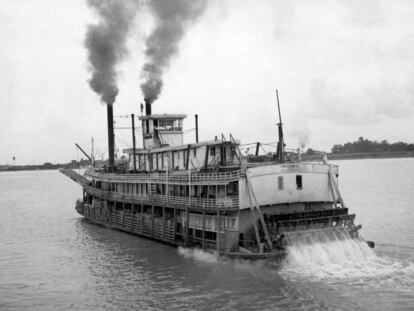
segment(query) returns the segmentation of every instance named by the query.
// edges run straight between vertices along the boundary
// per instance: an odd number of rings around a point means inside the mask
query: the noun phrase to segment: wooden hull
[[[194,245],[193,241],[186,241],[181,238],[181,234],[174,229],[175,226],[171,224],[164,226],[164,230],[157,220],[151,221],[143,215],[125,210],[121,211],[112,211],[109,209],[99,209],[89,204],[85,204],[79,200],[76,203],[76,211],[87,220],[94,224],[117,230],[142,237],[147,238],[168,244],[174,246],[203,248]],[[257,260],[270,260],[276,262],[280,262],[285,256],[284,250],[277,250],[273,252],[263,253],[258,253],[238,251],[226,251],[222,250],[218,252],[216,244],[211,243],[207,243],[204,251],[213,253],[220,257],[224,257],[232,259]]]

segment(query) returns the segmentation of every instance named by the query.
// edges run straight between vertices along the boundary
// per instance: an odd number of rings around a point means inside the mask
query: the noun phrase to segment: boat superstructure
[[[71,170],[61,171],[83,186],[83,197],[76,202],[76,210],[84,217],[98,224],[172,244],[214,250],[219,254],[252,258],[281,257],[293,234],[310,230],[331,230],[344,232],[351,237],[357,237],[360,226],[354,226],[355,214],[349,214],[338,188],[338,166],[328,164],[326,159],[320,163],[289,162],[285,158],[283,138],[279,146],[277,155],[272,162],[247,163],[239,149],[240,143],[231,136],[227,138],[223,135],[210,141],[198,142],[198,135],[195,143],[183,144],[183,122],[187,115],[180,114],[152,114],[147,108],[147,114],[140,117],[143,134],[143,148],[124,149],[128,159],[127,167],[122,170],[110,169],[91,169],[81,175]],[[279,135],[283,135],[280,122]]]

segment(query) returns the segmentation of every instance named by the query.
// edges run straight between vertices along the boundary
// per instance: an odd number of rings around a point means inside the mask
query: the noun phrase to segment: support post
[[[175,241],[176,228],[177,218],[176,207],[173,207],[173,231],[174,239]]]
[[[154,227],[154,205],[152,205],[151,213],[152,213],[151,230],[151,234],[153,237]]]
[[[323,162],[328,166],[328,173],[330,181],[334,187],[335,190],[342,208],[344,208],[346,207],[340,192],[334,176],[331,170],[326,154],[325,154],[323,158]]]
[[[125,206],[125,202],[123,202],[122,205],[122,225],[124,225],[124,220]]]
[[[218,206],[217,209],[217,226],[216,243],[218,257],[220,254],[220,240],[221,224],[220,211]]]
[[[206,171],[208,167],[208,163],[209,149],[209,145],[206,145],[205,161],[204,162],[204,168]]]
[[[184,230],[185,236],[184,246],[187,247],[189,242],[189,209],[187,205],[186,208],[186,221]]]
[[[187,147],[186,161],[185,164],[186,166],[185,167],[187,171],[189,168],[190,154],[191,150],[191,146],[190,143]]]
[[[135,204],[131,203],[131,231],[133,231],[134,227],[135,210],[134,205]]]
[[[165,219],[165,205],[163,205],[162,210],[163,214],[162,221],[162,240],[164,240],[164,235]]]
[[[140,212],[141,216],[140,214],[141,222],[141,235],[143,232],[144,221],[143,212],[143,206],[144,205],[140,204]]]
[[[249,194],[253,199],[255,203],[255,211],[256,209],[258,216],[259,214],[259,219],[262,225],[265,236],[266,241],[270,250],[272,250],[273,247],[272,242],[269,235],[263,215],[261,212],[260,207],[257,201],[257,199],[253,190],[250,180],[246,177],[246,178],[248,185]]]
[[[202,239],[202,248],[204,251],[205,247],[205,210],[203,207],[203,215],[202,220],[203,218],[203,224]]]

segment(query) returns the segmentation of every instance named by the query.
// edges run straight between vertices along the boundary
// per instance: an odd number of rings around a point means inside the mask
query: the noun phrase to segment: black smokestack
[[[144,98],[145,106],[145,111],[147,116],[151,115],[151,100],[148,98]]]
[[[150,104],[158,98],[161,92],[163,84],[163,74],[165,69],[169,66],[171,57],[178,52],[178,45],[184,34],[187,27],[201,15],[206,8],[207,0],[152,0],[147,3],[155,16],[155,28],[146,41],[146,52],[147,60],[142,69],[142,74],[145,80],[141,87],[143,93],[146,100]]]
[[[115,166],[114,153],[114,140],[113,119],[113,105],[109,104],[107,106],[107,112],[108,132],[108,151],[109,155],[108,159],[109,163],[108,162],[109,170],[113,171]]]
[[[87,0],[87,4],[96,12],[99,18],[98,24],[90,25],[88,27],[85,40],[85,46],[88,51],[88,58],[90,65],[90,69],[92,76],[89,82],[90,87],[101,97],[102,102],[109,104],[113,104],[118,93],[118,89],[116,81],[117,77],[116,65],[127,55],[126,40],[138,8],[137,0],[109,0],[105,1],[99,0]]]

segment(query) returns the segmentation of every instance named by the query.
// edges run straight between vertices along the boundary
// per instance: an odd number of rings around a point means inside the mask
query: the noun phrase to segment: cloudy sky
[[[207,141],[217,135],[231,133],[243,143],[277,141],[277,112],[275,89],[279,89],[287,146],[296,149],[301,140],[317,150],[329,150],[334,144],[354,141],[360,136],[375,140],[414,142],[414,1],[394,0],[299,1],[285,0],[210,0],[204,13],[187,31],[179,47],[179,53],[173,60],[164,77],[164,88],[160,97],[153,105],[153,113],[187,113],[185,128],[194,128],[194,114],[199,114],[200,138]],[[106,157],[106,110],[88,84],[90,74],[84,42],[87,25],[96,22],[96,17],[83,0],[0,0],[0,164],[11,163],[14,155],[18,164],[41,164],[47,161],[63,163],[81,157],[74,147],[75,141],[90,151],[90,139],[94,136],[97,153]],[[120,92],[114,107],[115,115],[139,114],[139,104],[142,100],[141,89],[141,68],[145,61],[145,40],[154,25],[147,8],[141,6],[128,40],[129,55],[118,67],[118,85]],[[130,130],[116,130],[117,149],[131,146]],[[130,119],[116,117],[117,127],[129,126]],[[194,142],[194,132],[185,133],[186,142]]]

